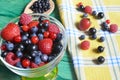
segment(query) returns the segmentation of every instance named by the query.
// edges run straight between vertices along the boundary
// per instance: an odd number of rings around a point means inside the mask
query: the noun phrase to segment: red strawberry
[[[86,18],[84,18],[80,21],[79,28],[79,29],[84,31],[88,29],[89,28],[91,24],[90,19]]]
[[[30,29],[33,27],[38,26],[39,22],[40,21],[31,21],[28,25]]]
[[[52,32],[56,34],[60,33],[60,31],[57,25],[52,23],[50,23],[48,29],[49,32]]]
[[[8,61],[9,64],[14,65],[21,60],[19,59],[21,58],[17,58],[14,53],[10,52],[6,55],[5,59],[7,63]]]
[[[53,43],[53,41],[49,38],[44,38],[44,39],[39,41],[38,46],[40,51],[43,53],[48,55],[51,54]]]
[[[1,35],[4,40],[9,41],[13,41],[13,38],[19,35],[20,35],[20,30],[17,24],[13,23],[9,23],[1,32]]]
[[[29,15],[25,13],[23,13],[20,17],[20,22],[22,25],[26,25],[30,23],[32,20],[32,16]]]

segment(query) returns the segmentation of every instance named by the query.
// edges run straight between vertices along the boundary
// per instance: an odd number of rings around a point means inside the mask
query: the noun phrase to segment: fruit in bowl
[[[27,14],[23,13],[20,17],[14,19],[9,23],[6,26],[1,32],[1,47],[0,58],[1,60],[5,65],[8,68],[19,75],[29,77],[35,77],[42,76],[53,70],[54,68],[59,62],[62,58],[64,54],[66,47],[67,43],[66,41],[66,37],[65,30],[63,26],[59,21],[52,17],[46,15],[40,14]]]

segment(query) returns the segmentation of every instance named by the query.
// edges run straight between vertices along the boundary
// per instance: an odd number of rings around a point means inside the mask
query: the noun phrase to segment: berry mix
[[[81,2],[77,4],[77,8],[78,6],[77,10],[83,12],[83,15],[81,20],[78,26],[78,29],[82,31],[86,31],[85,32],[87,31],[88,35],[91,40],[95,40],[97,37],[96,32],[97,34],[97,29],[96,31],[95,27],[92,27],[90,28],[92,22],[91,22],[89,18],[87,18],[89,13],[89,15],[91,15],[96,19],[100,19],[104,18],[104,13],[102,12],[98,12],[98,13],[95,11],[93,11],[91,6],[85,6],[81,3],[83,2]],[[118,25],[116,24],[110,24],[110,20],[107,20],[100,25],[102,30],[105,31],[107,31],[111,33],[114,33],[118,31]],[[82,35],[78,38],[85,41],[82,41],[80,44],[80,48],[83,50],[88,50],[90,47],[90,42],[87,40],[85,40],[83,39],[85,39],[85,35]],[[101,46],[99,46],[96,48],[96,52],[101,53],[104,51],[105,47]],[[98,63],[100,64],[104,62],[105,60],[106,59],[102,56],[99,56],[97,59]],[[100,36],[99,40],[97,41],[101,42],[104,42],[105,38],[104,36]]]
[[[63,34],[61,33],[59,28],[58,25],[52,22],[44,16],[40,16],[38,20],[32,20],[32,16],[27,14],[23,13],[20,17],[18,24],[12,22],[8,24],[7,25],[1,32],[1,37],[3,38],[3,42],[1,46],[1,49],[2,51],[0,56],[3,57],[6,62],[14,66],[21,68],[36,68],[38,67],[46,64],[55,58],[60,53],[63,48],[62,42],[61,41],[63,38]]]

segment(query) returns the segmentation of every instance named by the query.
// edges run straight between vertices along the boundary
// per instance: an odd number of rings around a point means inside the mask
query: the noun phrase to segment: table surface
[[[2,0],[0,2],[0,11],[1,9],[0,14],[0,29],[2,29],[2,27],[6,24],[12,19],[20,15],[22,12],[27,3],[29,3],[30,0],[4,0],[6,1]],[[76,79],[73,66],[71,57],[68,52],[67,49],[65,53],[65,54],[62,60],[61,61],[58,66],[59,71],[58,73],[57,80],[76,80]],[[17,75],[8,70],[7,68],[1,65],[0,66],[0,80],[9,80],[7,79],[12,80],[20,80],[20,76]],[[55,8],[52,14],[50,15],[58,19],[59,21],[60,19],[58,8],[56,4],[55,4]],[[56,3],[56,0],[52,0],[55,2]]]

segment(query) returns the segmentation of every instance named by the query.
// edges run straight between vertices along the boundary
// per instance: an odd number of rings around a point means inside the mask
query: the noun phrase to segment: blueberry
[[[84,11],[84,6],[82,5],[80,5],[79,8],[80,11]]]
[[[29,37],[29,33],[25,32],[21,33],[21,35],[26,35],[24,36]]]
[[[103,52],[104,51],[104,47],[100,46],[98,46],[97,51],[99,52]]]
[[[37,36],[36,33],[32,33],[31,35],[30,33],[30,37]]]
[[[56,38],[55,41],[56,42],[57,42],[61,41],[63,37],[62,33],[58,33]]]
[[[27,51],[29,52],[33,51],[37,51],[38,50],[38,46],[33,44],[29,44],[27,47]]]
[[[32,27],[31,30],[32,33],[36,33],[38,30],[39,29],[35,26],[36,27]]]
[[[29,38],[25,35],[22,35],[22,41],[27,40]]]
[[[19,58],[23,57],[23,53],[21,51],[17,51],[16,54],[18,58],[19,56]]]
[[[25,39],[27,40],[22,41],[22,44],[26,46],[29,44],[31,44],[31,40],[29,39]]]
[[[52,61],[55,57],[56,56],[50,55],[48,57],[48,62]]]
[[[7,51],[3,51],[1,54],[1,57],[4,57],[2,58],[6,57],[6,56],[8,52]]]
[[[44,33],[46,30],[43,28],[42,28],[38,30],[38,33]]]
[[[12,51],[14,48],[14,44],[9,42],[10,43],[6,43],[6,46],[7,50]]]
[[[44,16],[40,16],[38,20],[40,21],[38,22],[42,22],[43,21],[45,17]]]
[[[37,56],[34,58],[34,62],[37,64],[40,64],[41,60],[39,56]]]
[[[99,40],[101,42],[103,42],[105,39],[102,35]]]
[[[53,48],[53,53],[57,54],[60,53],[63,48],[63,44],[62,46],[61,42],[57,42],[59,43],[54,43]]]
[[[49,24],[48,23],[44,23],[43,26],[46,30],[49,26]]]
[[[102,26],[102,30],[104,31],[108,31],[109,30],[108,25],[106,22],[104,22],[100,25]]]
[[[84,12],[83,17],[88,17],[88,15],[89,14],[85,13]]]
[[[32,57],[38,56],[37,55],[37,51],[31,51],[31,53],[30,53]]]
[[[43,34],[39,33],[38,36],[39,40],[42,40],[44,38]]]
[[[100,20],[101,19],[104,17],[104,13],[103,12],[99,12],[97,16]]]
[[[96,16],[97,14],[96,10],[95,12],[94,10],[92,13],[93,16]]]
[[[99,56],[97,59],[98,63],[100,64],[104,63],[105,59],[103,56]]]
[[[48,60],[48,56],[46,54],[42,54],[44,55],[41,55],[41,59],[43,62],[47,62]]]
[[[24,45],[20,43],[21,44],[15,44],[14,52],[15,51],[23,51],[25,47],[24,46]]]
[[[91,34],[91,39],[96,39],[97,37],[96,33],[95,35],[94,33],[92,36]]]
[[[94,28],[90,28],[89,31],[90,36],[91,35],[96,34],[97,30]]]
[[[15,66],[19,68],[23,68],[21,62],[17,62]]]
[[[81,35],[79,38],[80,40],[84,40],[85,39],[85,35]]]

